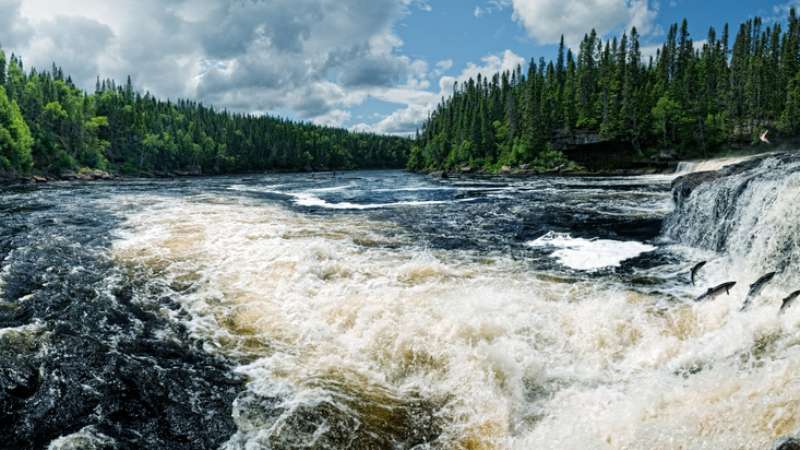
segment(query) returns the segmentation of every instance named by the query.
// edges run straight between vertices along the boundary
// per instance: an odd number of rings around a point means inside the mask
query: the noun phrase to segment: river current
[[[74,184],[68,183],[0,188],[0,340],[13,354],[0,352],[0,381],[18,390],[1,398],[5,413],[15,413],[17,441],[44,448],[111,448],[170,442],[171,448],[278,449],[311,448],[414,449],[722,449],[767,448],[776,437],[795,432],[800,425],[800,307],[776,313],[796,276],[777,277],[748,312],[738,312],[749,284],[769,268],[736,265],[726,247],[712,248],[684,238],[695,225],[667,221],[675,208],[668,175],[614,178],[458,178],[442,180],[396,171],[381,171]],[[109,416],[105,398],[116,393],[113,373],[96,373],[104,362],[44,364],[91,340],[124,363],[148,361],[128,375],[140,389],[127,391]],[[54,419],[41,426],[42,404],[65,402],[77,404],[67,426]],[[730,280],[739,282],[732,292],[710,302],[692,301],[709,287]],[[124,411],[134,390],[156,422]],[[156,384],[163,390],[163,408],[144,394]],[[692,286],[688,269],[703,259],[709,261]],[[796,176],[776,194],[800,192]],[[180,432],[179,418],[202,430]],[[77,383],[101,394],[71,390]],[[153,378],[138,382],[155,366]],[[158,350],[141,350],[144,341]]]

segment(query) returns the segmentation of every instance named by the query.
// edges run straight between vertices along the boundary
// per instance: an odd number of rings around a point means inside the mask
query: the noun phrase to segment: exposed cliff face
[[[609,139],[595,132],[576,130],[569,132],[561,130],[555,134],[550,143],[554,148],[561,151],[572,161],[585,168],[590,172],[598,172],[621,175],[625,175],[625,172],[613,173],[617,171],[632,171],[632,173],[667,172],[675,168],[675,162],[667,160],[650,160],[644,159],[639,151],[629,142]]]

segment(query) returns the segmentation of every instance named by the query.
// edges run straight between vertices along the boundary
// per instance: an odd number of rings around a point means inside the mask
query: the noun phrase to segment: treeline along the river
[[[60,173],[86,167],[129,174],[190,173],[214,174],[249,171],[368,168],[453,169],[464,165],[490,170],[527,164],[538,170],[570,165],[559,148],[582,141],[626,143],[645,161],[657,152],[679,158],[706,156],[733,142],[747,143],[757,139],[763,128],[794,137],[800,133],[800,21],[792,8],[786,22],[765,22],[758,17],[741,24],[733,40],[727,23],[719,33],[711,27],[705,40],[694,42],[684,21],[669,28],[665,41],[655,55],[644,58],[637,29],[604,42],[594,30],[585,36],[576,54],[561,41],[556,61],[532,60],[525,73],[522,68],[464,82],[431,113],[415,140],[361,133],[264,116],[229,113],[188,100],[165,101],[135,91],[129,79],[124,85],[99,80],[93,94],[82,91],[57,66],[48,71],[24,70],[20,58],[0,52],[0,174]]]
[[[364,133],[289,121],[267,116],[257,116],[219,111],[192,101],[163,101],[135,91],[129,78],[125,85],[117,85],[112,81],[98,81],[94,94],[79,90],[61,69],[55,66],[49,71],[25,71],[21,59],[13,54],[8,57],[0,48],[0,175],[18,175],[32,172],[53,173],[89,168],[139,175],[184,172],[211,174],[268,170],[343,169],[370,168],[399,168],[405,165],[410,144],[408,139]]]
[[[765,128],[793,136],[800,132],[800,25],[795,10],[791,9],[787,23],[765,22],[758,17],[741,24],[731,45],[728,24],[719,32],[712,27],[703,41],[694,42],[685,21],[670,27],[663,44],[654,56],[644,58],[637,29],[604,42],[594,30],[584,37],[577,54],[565,47],[563,38],[555,61],[532,60],[525,74],[521,67],[489,78],[479,76],[456,87],[454,95],[444,100],[427,120],[412,151],[408,166],[413,169],[446,169],[466,165],[491,169],[522,164],[545,167],[566,163],[556,144],[578,140],[578,135],[592,139],[627,143],[644,158],[668,148],[675,157],[705,156],[732,142],[752,142]]]

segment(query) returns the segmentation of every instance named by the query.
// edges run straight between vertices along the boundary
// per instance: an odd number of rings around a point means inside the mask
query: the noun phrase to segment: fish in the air
[[[717,297],[723,293],[730,295],[730,289],[736,285],[736,282],[727,282],[714,287],[708,289],[706,293],[697,298],[695,301],[699,302],[708,299],[713,299]]]
[[[800,297],[800,290],[799,290],[792,293],[784,299],[783,299],[779,312],[781,314],[790,307],[797,298]]]
[[[741,308],[741,311],[748,309],[753,299],[757,297],[768,283],[774,278],[777,272],[771,272],[764,275],[751,285],[748,293],[744,303]]]
[[[692,285],[695,285],[696,276],[700,269],[702,269],[707,263],[706,261],[702,261],[694,266],[691,270],[691,281]]]

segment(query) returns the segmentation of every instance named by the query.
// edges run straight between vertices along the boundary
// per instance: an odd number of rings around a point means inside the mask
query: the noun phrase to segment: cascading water
[[[11,356],[0,349],[0,383],[15,401],[3,412],[29,428],[0,427],[19,443],[31,438],[32,430],[46,422],[48,433],[32,447],[66,449],[85,441],[97,446],[244,449],[418,449],[759,449],[800,428],[800,304],[778,316],[777,305],[797,267],[797,221],[788,216],[798,188],[796,159],[776,157],[723,171],[729,176],[696,174],[677,186],[678,209],[673,213],[668,177],[433,180],[399,172],[363,172],[323,178],[310,175],[276,175],[151,183],[111,183],[77,189],[69,185],[0,193],[4,221],[0,222],[0,327],[0,343],[19,349]],[[25,379],[42,355],[26,348],[69,353],[59,342],[74,342],[73,327],[86,342],[108,342],[122,361],[139,363],[120,386],[113,370],[93,381],[94,364],[56,357],[42,369],[41,379],[64,380],[57,389]],[[785,269],[745,314],[738,311],[749,281],[769,269]],[[730,295],[697,304],[692,299],[707,287],[732,276],[741,282]],[[62,402],[66,397],[75,405],[67,422],[36,416],[36,404]],[[57,289],[60,275],[83,293],[71,316],[48,313],[71,304]],[[59,255],[60,267],[91,267],[95,276],[86,279],[48,268],[50,255]],[[151,406],[146,417],[123,415],[125,397]],[[710,261],[692,288],[687,270],[702,258]],[[73,230],[70,220],[90,209],[95,220]],[[206,441],[180,440],[200,425]],[[26,277],[30,261],[38,261],[42,279]],[[100,386],[104,395],[84,397],[83,379],[91,387]],[[135,387],[163,382],[155,397]],[[39,305],[34,316],[5,314]],[[178,396],[176,379],[189,380]],[[220,426],[203,426],[193,414]],[[81,411],[96,411],[74,422]]]
[[[676,170],[676,175],[684,175],[697,172],[716,171],[726,167],[738,164],[749,160],[752,156],[742,156],[738,157],[730,157],[693,161],[683,161],[678,163]]]
[[[776,271],[780,274],[776,281],[790,288],[800,289],[800,217],[797,213],[800,206],[800,154],[784,154],[754,160],[713,174],[698,174],[677,180],[675,184],[677,209],[666,222],[665,232],[668,237],[686,245],[718,252],[724,257],[724,270],[743,284],[771,271]],[[693,186],[696,181],[711,178],[706,182]]]

